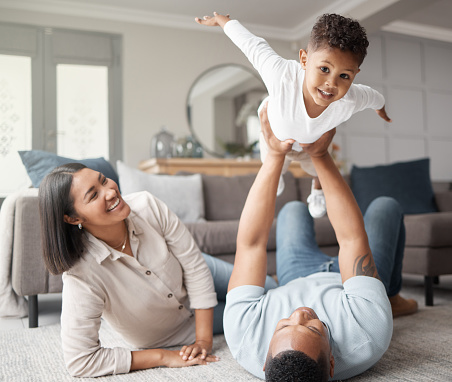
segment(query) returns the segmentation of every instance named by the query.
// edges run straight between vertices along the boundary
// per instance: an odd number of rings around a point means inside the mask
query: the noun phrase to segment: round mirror
[[[252,154],[254,148],[259,139],[260,125],[257,110],[262,100],[268,95],[264,84],[257,74],[244,66],[233,64],[226,64],[211,68],[198,77],[190,89],[187,99],[187,117],[190,130],[194,137],[202,146],[205,152],[218,157],[234,157]]]

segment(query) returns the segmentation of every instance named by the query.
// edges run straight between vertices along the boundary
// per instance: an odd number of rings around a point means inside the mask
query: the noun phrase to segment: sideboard
[[[181,171],[185,172],[200,173],[210,175],[217,175],[228,176],[243,175],[253,173],[257,173],[262,164],[259,159],[252,159],[246,160],[215,158],[211,159],[197,158],[153,158],[140,162],[139,169],[148,173],[159,174],[163,173],[173,175]],[[299,163],[292,162],[289,169],[295,177],[310,176],[300,167]]]

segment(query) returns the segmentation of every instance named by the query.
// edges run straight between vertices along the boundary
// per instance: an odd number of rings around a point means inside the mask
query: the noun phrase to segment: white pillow
[[[185,176],[149,174],[137,169],[129,167],[119,160],[117,162],[117,169],[121,191],[125,195],[136,192],[143,191],[148,191],[167,205],[169,209],[175,213],[183,222],[190,223],[200,221],[204,221],[204,204],[202,184],[202,178],[200,174],[189,175]]]

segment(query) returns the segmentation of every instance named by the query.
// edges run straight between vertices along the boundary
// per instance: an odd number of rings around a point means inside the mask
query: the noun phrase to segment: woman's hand
[[[384,108],[377,110],[376,109],[376,113],[383,119],[387,122],[392,122],[392,119],[389,118],[385,110],[385,106],[382,107]]]
[[[225,15],[221,15],[216,12],[213,12],[214,16],[212,17],[208,16],[204,16],[202,19],[197,17],[195,19],[196,22],[202,25],[209,26],[221,26],[223,29],[225,24],[229,21],[230,21],[229,14]]]
[[[263,134],[269,150],[268,154],[279,155],[285,156],[292,148],[292,146],[295,141],[296,140],[290,139],[283,141],[278,140],[271,129],[268,119],[267,111],[268,101],[262,108],[259,116],[260,120],[261,128]]]
[[[213,355],[208,355],[203,359],[199,356],[191,359],[185,360],[182,359],[178,350],[163,350],[163,365],[169,367],[174,368],[191,366],[196,365],[206,365],[212,362],[216,362],[220,359]]]
[[[183,346],[180,351],[179,355],[181,356],[183,360],[191,360],[199,355],[201,359],[206,359],[207,356],[211,354],[212,348],[212,341],[197,340],[194,344],[187,346]]]

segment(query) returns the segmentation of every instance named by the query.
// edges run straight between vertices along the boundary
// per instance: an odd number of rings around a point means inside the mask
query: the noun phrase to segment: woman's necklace
[[[127,226],[126,228],[126,232],[123,244],[122,245],[120,244],[117,246],[112,246],[113,249],[117,249],[117,248],[121,247],[120,252],[123,252],[125,248],[127,243],[128,233]]]

